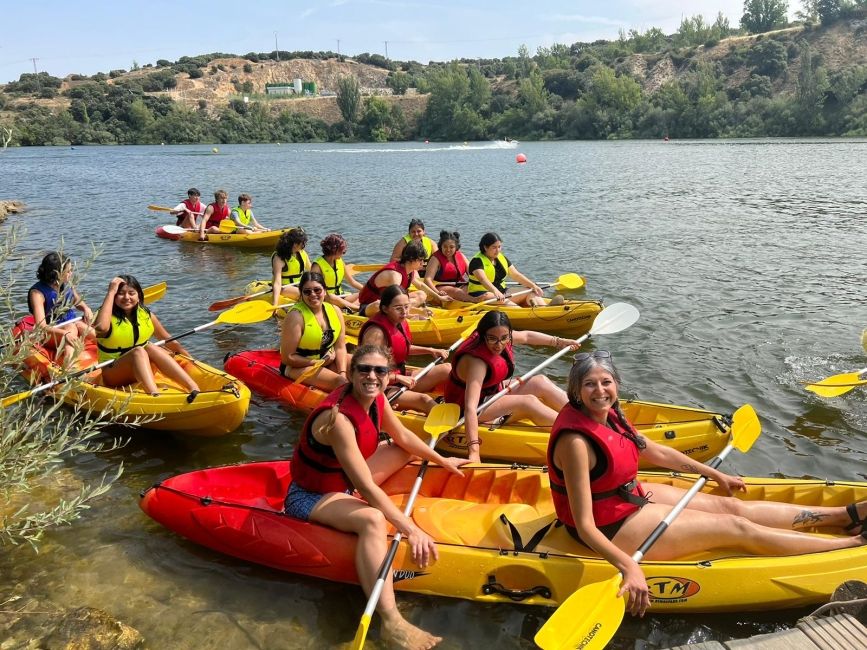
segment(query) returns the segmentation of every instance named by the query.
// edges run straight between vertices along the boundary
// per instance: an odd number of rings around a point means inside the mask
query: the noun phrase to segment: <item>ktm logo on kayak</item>
[[[361,328],[364,322],[356,319],[345,319],[345,324],[347,329],[352,330],[357,330]]]
[[[694,581],[679,577],[667,577],[661,576],[650,578],[647,581],[651,598],[656,601],[667,602],[682,602],[700,592],[700,584]]]

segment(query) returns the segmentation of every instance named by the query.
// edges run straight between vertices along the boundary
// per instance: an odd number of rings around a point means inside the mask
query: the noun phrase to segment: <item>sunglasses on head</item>
[[[356,370],[363,375],[368,375],[372,370],[378,377],[382,377],[388,374],[389,370],[388,366],[375,365],[369,364],[359,364],[356,366]]]
[[[611,357],[610,351],[606,350],[599,350],[591,352],[583,352],[579,353],[574,356],[574,362],[580,362],[592,357],[593,358],[602,359]]]
[[[306,296],[314,295],[318,295],[322,294],[324,290],[320,287],[313,288],[307,288],[303,289],[302,294]]]

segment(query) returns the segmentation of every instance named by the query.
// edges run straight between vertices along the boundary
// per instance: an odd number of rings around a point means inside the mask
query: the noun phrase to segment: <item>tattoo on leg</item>
[[[808,510],[803,510],[797,514],[793,520],[792,524],[792,528],[806,527],[818,524],[824,519],[828,518],[828,515],[818,513]]]

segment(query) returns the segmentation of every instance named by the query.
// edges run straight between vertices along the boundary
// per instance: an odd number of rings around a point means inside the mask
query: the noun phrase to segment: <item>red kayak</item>
[[[224,361],[224,368],[230,374],[240,379],[257,393],[280,402],[292,408],[308,412],[317,406],[327,395],[324,391],[292,380],[282,375],[278,369],[281,362],[279,351],[265,349],[245,351],[228,355]]]

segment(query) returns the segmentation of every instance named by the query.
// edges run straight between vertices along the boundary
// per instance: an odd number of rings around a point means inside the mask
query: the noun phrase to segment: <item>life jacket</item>
[[[355,431],[357,444],[362,455],[367,460],[377,449],[383,413],[386,406],[384,395],[379,394],[374,401],[373,408],[375,419],[363,409],[346,387],[340,387],[328,395],[322,403],[313,410],[304,424],[290,464],[292,480],[304,489],[320,493],[341,492],[353,489],[351,482],[341,467],[331,446],[322,444],[315,439],[311,430],[312,424],[317,416],[337,404],[339,412],[349,419]]]
[[[324,256],[320,256],[315,261],[319,268],[326,282],[326,289],[328,294],[335,295],[341,294],[341,287],[345,274],[345,265],[342,258],[336,258],[333,266],[326,260]]]
[[[411,283],[410,277],[403,265],[398,261],[394,261],[385,265],[371,276],[361,291],[359,297],[360,304],[365,305],[378,301],[384,288],[376,287],[375,281],[379,274],[388,271],[396,271],[401,275],[400,286],[407,290]]]
[[[33,305],[31,299],[30,292],[35,290],[42,294],[44,299],[45,324],[61,324],[75,317],[75,310],[71,306],[75,300],[75,295],[71,287],[60,285],[60,292],[64,297],[60,301],[58,291],[48,284],[38,280],[28,291],[28,308],[31,314],[33,313]],[[70,308],[60,313],[55,313],[55,309],[63,309],[61,304],[70,305]]]
[[[232,216],[237,215],[237,221],[243,226],[248,226],[250,225],[253,214],[252,210],[245,210],[239,206],[236,207],[231,210]]]
[[[460,360],[464,355],[469,355],[480,359],[485,362],[487,368],[480,395],[480,402],[499,391],[503,382],[510,378],[514,371],[514,361],[513,348],[511,342],[506,346],[500,354],[493,353],[479,336],[478,332],[474,332],[457,348],[452,361],[452,368],[445,386],[444,395],[446,403],[454,403],[459,405],[463,408],[465,401],[466,383],[458,376],[458,368]]]
[[[455,262],[448,261],[450,260],[439,250],[433,254],[439,263],[439,267],[433,280],[437,282],[463,282],[467,280],[467,270],[468,266],[466,258],[457,250],[454,256]]]
[[[198,198],[194,205],[189,199],[185,199],[181,202],[187,207],[187,209],[194,213],[201,213],[203,212],[201,204]],[[183,222],[186,216],[183,212],[177,217],[177,221],[176,225],[180,226]],[[194,215],[194,218],[198,216],[200,215]]]
[[[323,303],[322,306],[331,330],[334,334],[329,345],[323,345],[323,337],[324,333],[318,320],[305,302],[299,300],[291,309],[299,312],[302,316],[304,323],[304,328],[296,350],[296,354],[313,359],[320,359],[334,346],[341,332],[341,324],[335,307],[328,303]]]
[[[552,427],[547,452],[547,461],[553,502],[558,519],[569,526],[576,527],[567,495],[563,471],[554,464],[554,451],[561,434],[567,431],[577,432],[596,443],[595,450],[605,455],[607,466],[604,474],[590,482],[593,503],[592,508],[595,525],[599,527],[620,521],[634,512],[647,502],[644,492],[637,480],[639,450],[637,444],[625,434],[628,425],[620,420],[613,411],[609,413],[609,421],[607,426],[595,421],[571,404],[567,404],[560,412]]]
[[[213,211],[205,225],[206,228],[214,227],[218,227],[221,221],[229,218],[230,212],[227,203],[221,207],[215,202],[209,205],[208,207],[213,207]]]
[[[425,235],[421,240],[425,253],[426,259],[431,257],[433,249],[433,242],[430,238]],[[407,244],[411,243],[414,239],[409,235],[405,235],[403,238],[404,242]]]
[[[371,327],[378,327],[382,329],[387,340],[386,344],[391,350],[393,360],[400,374],[406,375],[406,363],[412,338],[409,324],[404,320],[399,326],[392,323],[384,313],[378,312],[363,325],[358,335],[358,342],[362,341],[366,331]]]
[[[138,304],[136,311],[136,321],[126,318],[121,320],[112,314],[110,322],[110,328],[106,337],[97,337],[98,357],[99,362],[117,358],[134,347],[145,343],[154,335],[154,326],[148,309]]]
[[[492,260],[483,253],[479,252],[471,259],[478,259],[482,262],[484,273],[492,284],[501,291],[505,291],[504,279],[508,275],[509,261],[501,252],[496,259],[498,265],[502,268],[501,274],[500,285],[495,280],[497,277],[497,271]],[[476,279],[474,274],[469,274],[467,292],[487,291],[486,287]]]
[[[285,285],[297,283],[303,272],[310,270],[311,265],[309,257],[305,250],[300,250],[292,255],[288,260],[283,260],[283,265],[281,273],[282,283]],[[271,256],[272,262],[277,254],[275,251]]]

